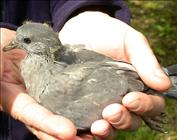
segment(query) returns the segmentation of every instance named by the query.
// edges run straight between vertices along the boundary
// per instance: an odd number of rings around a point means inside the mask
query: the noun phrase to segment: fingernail
[[[111,123],[116,123],[120,121],[122,116],[122,111],[121,111],[119,112],[118,112],[110,117],[109,120]]]
[[[116,133],[111,129],[109,133],[106,134],[108,135],[100,136],[95,135],[96,140],[115,140],[117,136],[117,133]]]
[[[140,101],[138,100],[134,100],[136,101],[132,101],[128,103],[125,103],[128,105],[126,105],[129,109],[133,111],[140,110],[141,106],[140,105]]]
[[[154,74],[156,77],[161,78],[165,78],[166,76],[164,72],[160,69],[155,69]]]
[[[97,139],[95,140],[99,140],[108,139],[112,134],[112,128],[108,131],[103,132],[100,134],[95,135],[93,136]]]

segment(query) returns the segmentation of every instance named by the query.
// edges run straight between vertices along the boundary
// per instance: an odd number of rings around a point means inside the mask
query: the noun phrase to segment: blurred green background
[[[173,64],[177,64],[177,0],[143,0],[125,0],[126,4],[127,3],[132,14],[132,18],[131,23],[132,27],[133,27],[144,34],[147,38],[158,60],[161,65],[165,66]],[[145,125],[137,131],[135,132],[118,132],[117,140],[177,140],[177,101],[173,100],[167,99],[167,103],[165,113],[166,111],[168,123],[165,127],[165,129],[169,132],[166,134],[162,134],[151,130],[146,126]]]

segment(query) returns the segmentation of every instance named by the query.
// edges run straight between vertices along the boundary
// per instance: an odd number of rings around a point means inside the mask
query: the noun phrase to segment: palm
[[[21,75],[20,77],[20,73],[19,66],[20,62],[25,55],[25,52],[24,52],[20,50],[12,50],[12,51],[4,53],[3,56],[3,60],[2,64],[3,70],[3,77],[2,81],[5,82],[13,84],[19,85],[23,84],[23,81]]]
[[[20,72],[18,68],[19,63],[22,58],[23,56],[24,58],[25,53],[21,51],[17,50],[15,50],[5,53],[3,53],[2,70],[3,75],[1,81],[2,94],[1,92],[2,99],[2,103],[6,104],[6,101],[7,97],[12,97],[7,99],[10,99],[11,103],[9,102],[8,101],[8,108],[7,105],[5,109],[10,111],[11,110],[11,106],[9,106],[11,104],[13,104],[13,100],[14,102],[16,96],[20,93],[25,91],[25,87],[23,83],[22,77],[20,76]],[[3,106],[2,109],[4,109]]]

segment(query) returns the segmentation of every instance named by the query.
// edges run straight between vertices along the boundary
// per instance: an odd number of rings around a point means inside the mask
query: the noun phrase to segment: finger
[[[49,111],[40,105],[35,102],[31,97],[26,94],[22,93],[23,89],[17,88],[13,84],[3,83],[2,81],[2,97],[1,95],[3,108],[4,109],[11,114],[14,118],[19,120],[26,124],[27,125],[37,129],[48,134],[57,138],[66,139],[66,140],[73,139],[76,134],[76,129],[74,125],[67,119],[61,116],[58,116],[54,115]]]
[[[141,123],[141,119],[140,117],[135,115],[136,114],[131,113],[123,106],[119,104],[115,104],[117,103],[113,104],[112,104],[108,106],[103,110],[103,114],[102,114],[104,119],[108,121],[112,126],[119,130],[131,130],[129,131],[135,130],[140,127]]]
[[[84,134],[80,135],[80,136],[75,138],[74,140],[94,140],[93,136],[89,134]]]
[[[24,50],[18,49],[13,49],[15,50],[11,50],[7,52],[2,53],[5,55],[3,56],[7,58],[5,59],[10,59],[8,60],[14,61],[18,63],[27,56],[27,54]]]
[[[124,40],[125,50],[126,55],[129,60],[133,65],[136,69],[138,73],[142,79],[146,84],[152,88],[157,90],[160,91],[166,90],[170,87],[171,83],[169,79],[165,74],[161,68],[155,56],[150,48],[150,47],[146,38],[140,33],[134,30],[135,29],[131,29],[129,30],[128,30]]]
[[[43,140],[60,140],[58,139],[57,139],[41,131],[37,130],[34,128],[27,126],[26,127],[36,136],[37,136],[38,139]]]
[[[148,95],[140,92],[131,92],[124,96],[123,100],[122,101],[123,105],[131,111],[136,113],[137,114],[141,114],[141,115],[145,114],[149,116],[151,116],[156,115],[160,113],[164,110],[165,104],[165,102],[163,98],[159,96],[152,95]]]
[[[114,131],[109,123],[110,122],[108,122],[105,120],[98,120],[94,122],[91,127],[91,133],[99,140],[114,140],[116,136],[116,133],[115,135]]]

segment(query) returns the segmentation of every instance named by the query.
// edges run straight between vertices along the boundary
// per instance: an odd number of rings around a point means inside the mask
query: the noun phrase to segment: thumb
[[[129,61],[135,68],[143,81],[150,87],[156,90],[161,91],[167,90],[171,85],[170,79],[167,76],[163,71],[161,67],[151,49],[147,40],[144,36],[144,35],[131,28],[131,29],[127,31],[124,42],[125,48],[125,53]]]

